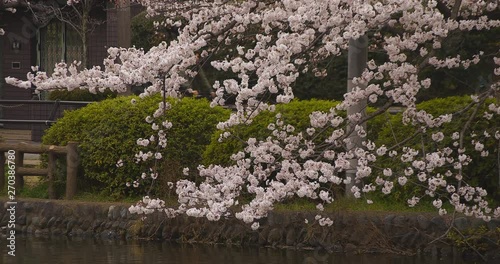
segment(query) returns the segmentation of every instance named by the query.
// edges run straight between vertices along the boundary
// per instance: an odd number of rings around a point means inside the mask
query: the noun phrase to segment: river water
[[[7,255],[8,250],[2,238],[2,243],[0,263],[45,264],[76,264],[80,263],[99,264],[169,263],[176,264],[206,264],[210,263],[265,264],[283,263],[298,264],[332,263],[339,264],[398,264],[450,264],[475,263],[452,258],[438,259],[427,256],[416,256],[410,257],[391,255],[375,255],[371,254],[359,255],[329,254],[319,251],[315,251],[250,247],[232,247],[213,245],[191,245],[152,241],[114,241],[92,240],[71,240],[66,238],[54,239],[30,238],[16,238],[16,257]]]

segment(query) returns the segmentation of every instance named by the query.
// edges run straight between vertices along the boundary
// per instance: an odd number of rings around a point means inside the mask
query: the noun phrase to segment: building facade
[[[76,60],[82,62],[84,53],[80,36],[70,25],[54,17],[41,25],[34,22],[33,13],[26,10],[19,9],[14,13],[0,11],[0,28],[5,29],[5,34],[0,37],[0,99],[7,100],[43,100],[39,95],[35,95],[31,89],[23,89],[12,86],[5,83],[5,77],[13,77],[26,80],[26,74],[31,71],[31,66],[39,66],[40,70],[52,73],[55,64],[61,61],[71,62]],[[103,60],[107,55],[107,48],[118,45],[119,32],[121,28],[116,14],[121,11],[112,4],[108,3],[97,8],[91,12],[92,18],[99,22],[88,35],[87,42],[87,66],[102,65]],[[0,104],[0,119],[30,120],[47,118],[51,112],[52,106],[48,105],[39,106],[17,104],[13,105]],[[3,129],[31,129],[40,125],[2,123]],[[130,17],[134,16],[144,9],[138,5],[134,5],[130,7]]]

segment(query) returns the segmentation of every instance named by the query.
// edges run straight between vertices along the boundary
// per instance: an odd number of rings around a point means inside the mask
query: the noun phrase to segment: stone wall
[[[129,204],[114,204],[35,200],[18,201],[15,208],[16,234],[23,234],[29,236],[60,236],[108,239],[153,239],[174,241],[184,243],[212,243],[280,247],[320,249],[330,252],[357,253],[376,253],[421,254],[436,258],[453,255],[460,256],[476,253],[471,249],[456,246],[466,242],[474,246],[484,256],[490,259],[500,258],[500,220],[493,220],[488,223],[464,217],[457,217],[450,229],[451,218],[422,213],[336,212],[325,214],[335,222],[329,227],[321,227],[314,219],[316,212],[274,212],[260,222],[260,228],[255,232],[247,225],[235,219],[227,219],[217,222],[211,222],[205,219],[182,217],[167,219],[161,214],[148,215],[144,221],[139,215],[131,215],[128,211]],[[10,216],[6,200],[0,200],[5,209],[0,211],[0,227],[4,236]],[[455,235],[444,234],[449,230]],[[466,238],[461,237],[457,231],[461,232]]]

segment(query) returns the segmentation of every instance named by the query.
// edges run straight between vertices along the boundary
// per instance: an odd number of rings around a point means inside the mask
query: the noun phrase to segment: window
[[[39,37],[38,64],[41,70],[46,71],[49,75],[52,74],[55,64],[64,61],[70,63],[76,60],[81,61],[83,57],[83,50],[80,35],[68,25],[58,20],[52,20],[48,25],[39,30]]]

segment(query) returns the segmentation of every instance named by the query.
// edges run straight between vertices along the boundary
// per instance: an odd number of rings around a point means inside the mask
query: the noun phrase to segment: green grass
[[[20,193],[19,197],[27,197],[31,198],[48,199],[48,186],[47,182],[42,182],[34,186],[24,186]]]
[[[118,198],[110,195],[104,192],[97,192],[79,191],[75,196],[73,200],[79,201],[100,202],[117,202],[134,203],[143,198],[138,196],[132,197],[128,197]],[[16,198],[29,198],[44,199],[48,199],[48,184],[46,181],[42,181],[37,184],[31,186],[26,184],[21,190],[16,190],[15,194]],[[65,184],[62,182],[55,182],[54,185],[55,191],[58,196],[57,199],[64,199],[65,188]],[[7,197],[7,186],[0,191],[0,197]]]
[[[131,203],[135,203],[143,198],[138,196],[132,197],[130,197],[116,198],[104,193],[81,192],[76,194],[73,200],[81,201],[100,202],[116,202]]]
[[[20,190],[16,189],[16,190],[15,194],[16,198],[31,198],[48,199],[48,186],[46,182],[41,182],[43,183],[40,183],[35,186],[25,186]],[[0,191],[0,197],[7,197],[7,187],[4,188],[4,189]]]
[[[430,202],[422,202],[414,208],[409,207],[403,202],[396,202],[389,196],[385,198],[379,198],[373,199],[373,204],[368,204],[365,199],[343,198],[339,198],[330,204],[325,204],[325,212],[334,212],[339,211],[350,212],[372,211],[389,212],[437,212]],[[110,195],[104,191],[100,192],[81,191],[76,194],[73,200],[77,201],[100,202],[112,202],[135,203],[143,198],[139,196],[125,197],[117,197]],[[275,210],[280,211],[317,211],[316,207],[317,202],[307,199],[295,198],[288,201],[275,205]],[[34,186],[26,186],[21,190],[16,192],[16,198],[29,198],[48,199],[48,186],[46,182],[42,182]],[[173,206],[177,205],[176,197],[171,197],[165,200],[168,206]],[[64,185],[55,183],[56,193],[64,193]],[[0,197],[7,197],[7,192],[6,188],[0,191]],[[451,213],[451,208],[446,209]],[[65,197],[59,197],[61,200]],[[249,201],[242,201],[244,203]]]
[[[430,204],[422,203],[414,207],[409,207],[406,203],[397,201],[398,202],[393,201],[390,196],[385,198],[381,198],[373,199],[373,204],[367,204],[366,199],[342,198],[338,199],[331,204],[325,207],[325,211],[370,211],[393,212],[436,212],[437,209]]]
[[[116,198],[111,196],[104,193],[78,192],[72,200],[78,201],[99,202],[115,202],[134,203],[143,198],[136,195],[136,197],[132,197]],[[20,191],[16,191],[16,198],[29,198],[44,199],[48,199],[48,191],[46,183],[41,183],[35,186],[26,186]],[[0,193],[0,197],[7,197],[7,190],[2,190]],[[64,199],[64,197],[57,197],[60,199]]]
[[[373,204],[368,204],[365,199],[346,198],[342,197],[337,199],[330,204],[324,205],[325,212],[331,212],[342,211],[346,212],[353,211],[369,211],[392,212],[435,212],[438,210],[429,203],[422,203],[413,208],[402,202],[394,202],[389,195],[387,198],[378,198],[377,200],[373,200]],[[287,202],[278,204],[274,207],[278,211],[317,211],[316,206],[318,203],[310,200],[297,198]]]
[[[365,199],[357,199],[340,197],[330,204],[325,205],[325,212],[335,212],[339,211],[348,212],[376,211],[383,212],[437,212],[430,202],[423,201],[414,208],[409,207],[405,202],[395,201],[389,196],[386,197],[377,197],[373,199],[373,204],[368,204]],[[141,196],[117,197],[103,191],[78,191],[73,200],[77,201],[98,202],[112,202],[135,203],[143,198]],[[295,198],[275,205],[275,211],[317,211],[316,207],[317,202],[307,199]],[[26,186],[21,190],[16,191],[16,198],[29,198],[48,199],[48,184],[43,181],[34,186]],[[64,199],[65,187],[63,183],[55,182],[56,193],[61,194],[59,199]],[[167,206],[177,206],[176,196],[165,199]],[[0,197],[7,197],[7,191],[5,187],[3,190],[0,190]],[[240,202],[245,203],[250,202],[250,197],[242,197]],[[449,205],[445,204],[445,208],[450,212],[453,212]]]

